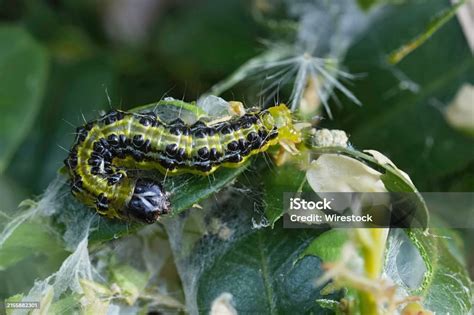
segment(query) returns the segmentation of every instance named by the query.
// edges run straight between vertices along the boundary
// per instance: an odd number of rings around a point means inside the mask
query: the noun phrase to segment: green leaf
[[[186,80],[189,85],[196,84],[202,85],[206,80],[205,75],[223,76],[230,72],[254,53],[254,39],[252,35],[255,30],[255,23],[247,13],[242,2],[238,1],[225,1],[211,0],[200,5],[186,6],[175,14],[165,16],[156,39],[155,44],[160,56],[168,61],[160,65],[175,77]]]
[[[449,230],[445,229],[437,229],[431,232],[437,234],[424,234],[420,229],[415,229],[407,233],[413,243],[419,250],[427,267],[424,282],[420,290],[416,291],[424,298],[423,303],[426,309],[430,310],[439,314],[468,314],[472,307],[472,283],[468,273],[464,264],[459,261],[451,252],[448,245],[449,239],[444,236],[450,234]]]
[[[379,2],[382,2],[379,0],[357,0],[357,2],[362,9],[367,10],[371,8],[373,6]]]
[[[374,149],[384,153],[401,169],[408,173],[415,184],[420,191],[442,191],[447,179],[454,182],[458,179],[449,175],[464,172],[474,161],[472,150],[474,143],[473,139],[455,130],[446,122],[443,112],[446,106],[451,102],[459,88],[465,83],[474,82],[474,59],[457,20],[452,18],[432,37],[395,66],[380,62],[387,54],[418,34],[436,13],[451,7],[446,1],[435,0],[427,2],[407,1],[402,5],[392,6],[373,22],[378,27],[373,27],[352,47],[344,61],[351,73],[364,73],[364,76],[355,81],[351,90],[364,105],[360,108],[355,108],[343,99],[343,109],[335,114],[334,122],[325,121],[324,124],[330,128],[342,129],[351,135],[350,140],[355,148]]]
[[[111,273],[113,281],[118,285],[122,293],[125,300],[129,305],[133,305],[137,299],[144,290],[149,279],[149,275],[147,273],[141,272],[136,269],[129,266],[124,265],[122,266],[111,266]]]
[[[166,184],[171,186],[171,181],[173,181],[173,190],[174,192],[170,198],[173,209],[172,207],[171,217],[176,215],[205,199],[211,195],[217,192],[233,180],[244,171],[249,163],[245,163],[245,164],[237,168],[219,169],[213,177],[195,176],[185,175],[175,179],[167,179],[168,183]]]
[[[34,312],[38,314],[39,315],[45,315],[50,314],[49,310],[51,306],[52,302],[54,298],[54,291],[53,287],[49,287],[45,293],[44,291],[41,300],[39,301],[40,307],[37,311]]]
[[[283,194],[286,192],[299,192],[306,180],[305,176],[305,172],[298,169],[292,165],[285,165],[281,167],[269,169],[267,169],[262,176],[264,187],[264,193],[265,213],[272,227],[278,219],[282,216],[284,211],[283,204]]]
[[[388,61],[392,64],[396,64],[399,62],[409,54],[420,46],[430,38],[433,34],[453,17],[457,11],[465,2],[465,0],[461,0],[450,8],[446,9],[438,14],[429,24],[423,32],[415,38],[410,41],[406,44],[399,48],[388,56]]]
[[[62,248],[60,240],[54,235],[44,228],[43,223],[35,222],[31,223],[24,223],[19,226],[0,248],[0,270],[4,270],[16,264],[20,261],[28,257],[32,259],[35,257],[39,257],[47,253],[48,262],[52,264],[56,263],[66,256],[67,252]]]
[[[0,132],[0,172],[3,172],[8,165],[13,154],[17,150],[30,128],[39,110],[45,86],[47,76],[48,60],[46,52],[26,31],[21,28],[14,26],[2,25],[0,29],[0,109],[2,113],[0,120],[1,127]]]
[[[80,300],[81,296],[78,294],[70,294],[63,298],[58,300],[52,304],[49,310],[50,314],[59,315],[72,312],[80,307]]]
[[[106,57],[96,57],[73,64],[52,62],[51,71],[46,94],[44,98],[42,111],[24,143],[14,156],[16,163],[12,163],[5,173],[11,177],[15,178],[31,191],[40,192],[56,177],[57,169],[61,165],[73,143],[75,136],[75,128],[85,123],[84,119],[96,119],[99,115],[99,111],[110,108],[106,93],[113,93],[115,74]]]
[[[20,302],[23,298],[24,297],[23,294],[16,294],[16,295],[9,297],[6,300],[5,298],[5,302]],[[12,315],[14,310],[15,309],[6,309],[5,312],[6,315]]]
[[[316,286],[315,280],[322,275],[321,262],[320,257],[310,256],[299,258],[307,247],[321,232],[317,230],[285,230],[278,227],[272,229],[268,228],[255,231],[239,239],[222,255],[214,259],[212,264],[206,268],[199,280],[197,295],[199,311],[208,314],[214,300],[224,293],[231,293],[233,304],[239,314],[301,314],[305,313],[322,314],[329,314],[330,312],[320,307],[315,301],[323,296],[319,292],[321,288]],[[325,296],[327,300],[337,296]]]
[[[350,239],[346,230],[337,230],[333,229],[324,233],[313,241],[304,252],[303,255],[314,255],[322,259],[323,262],[333,262],[337,261],[340,257],[341,252],[343,245]]]
[[[7,176],[3,175],[0,175],[0,200],[2,200],[2,204],[0,208],[0,211],[4,211],[9,214],[14,211],[10,211],[10,210],[16,209],[21,200],[25,199],[27,196],[25,192],[22,187],[18,184],[16,180],[13,180]]]
[[[15,229],[8,239],[0,247],[0,284],[0,296],[8,296],[20,292],[27,292],[33,282],[37,279],[46,277],[59,268],[62,262],[69,254],[64,248],[63,242],[53,231],[52,227],[47,227],[47,223],[41,220],[33,220],[22,224]]]
[[[382,174],[381,179],[383,182],[388,191],[395,192],[413,192],[413,190],[411,186],[404,181],[398,176],[391,172],[386,172],[388,173]]]

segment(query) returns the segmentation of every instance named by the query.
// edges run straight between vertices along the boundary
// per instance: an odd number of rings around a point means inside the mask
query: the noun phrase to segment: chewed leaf
[[[148,104],[136,107],[130,110],[132,112],[153,112],[165,121],[171,121],[177,118],[181,118],[184,121],[190,124],[194,123],[198,119],[206,115],[206,112],[200,107],[193,103],[189,103],[179,100],[171,98],[166,98],[155,103]]]
[[[403,232],[392,236],[389,249],[391,264],[387,266],[388,275],[409,294],[417,295],[422,297],[422,304],[425,309],[441,314],[467,314],[472,307],[471,282],[464,265],[448,250],[451,234],[447,229],[438,229],[425,233],[417,229],[406,231],[407,238]],[[407,250],[403,248],[395,249],[400,239],[410,241],[414,250]],[[421,258],[413,257],[413,251],[417,251],[416,256]]]
[[[363,163],[355,159],[346,156],[333,154],[324,154],[315,161],[313,161],[306,175],[308,181],[315,192],[385,192],[387,191],[381,179],[382,174]]]
[[[360,188],[369,189],[366,191],[387,191],[393,193],[411,193],[407,195],[416,207],[416,212],[415,222],[417,222],[417,226],[427,227],[429,219],[428,209],[423,198],[409,178],[407,174],[400,170],[387,158],[381,154],[375,151],[368,151],[375,155],[371,156],[362,152],[351,149],[340,147],[321,147],[310,149],[315,154],[322,155],[318,160],[322,158],[325,161],[324,155],[331,154],[331,155],[338,154],[344,157],[339,158],[345,163],[339,164],[343,167],[342,171],[338,169],[337,163],[330,168],[334,170],[334,174],[339,176],[343,181],[335,181],[330,178],[328,183],[340,183],[339,188],[352,189],[359,187]],[[364,180],[360,183],[351,178],[351,174],[358,170],[365,170]],[[318,186],[325,185],[318,182],[316,177],[313,181],[316,190],[325,188]],[[346,166],[349,157],[353,160]],[[310,177],[308,180],[311,180],[312,173],[308,172]],[[338,190],[338,186],[329,188]],[[326,173],[326,168],[320,171]],[[363,163],[356,160],[361,160],[365,163]]]

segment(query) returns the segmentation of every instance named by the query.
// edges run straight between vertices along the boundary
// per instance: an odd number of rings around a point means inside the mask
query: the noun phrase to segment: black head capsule
[[[161,215],[169,213],[170,209],[170,204],[168,199],[168,195],[163,189],[162,185],[150,179],[139,178],[136,183],[132,197],[128,203],[126,209],[127,214],[143,222],[151,224],[157,221]]]
[[[95,124],[92,120],[91,122],[89,122],[86,124],[85,124],[83,128],[87,131],[93,130],[91,129],[93,128]]]

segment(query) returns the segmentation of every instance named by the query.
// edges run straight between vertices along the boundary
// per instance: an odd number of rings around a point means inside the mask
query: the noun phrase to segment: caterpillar
[[[96,120],[87,123],[76,130],[76,138],[73,146],[64,162],[69,175],[72,194],[80,201],[96,210],[100,214],[110,218],[126,219],[131,217],[147,223],[153,223],[162,215],[170,211],[168,195],[158,181],[135,174],[135,170],[157,170],[166,175],[174,175],[184,173],[191,173],[203,176],[211,174],[220,167],[238,167],[251,156],[264,151],[281,141],[300,142],[300,133],[293,127],[291,111],[283,104],[263,110],[250,109],[241,117],[235,116],[223,121],[209,122],[202,118],[191,124],[187,124],[179,118],[167,123],[153,112],[140,113],[112,110]]]

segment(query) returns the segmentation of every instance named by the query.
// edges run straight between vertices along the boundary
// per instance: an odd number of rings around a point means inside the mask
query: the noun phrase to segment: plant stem
[[[369,279],[376,280],[380,278],[383,266],[383,260],[385,248],[385,245],[388,233],[388,229],[384,228],[378,228],[374,229],[356,229],[356,238],[361,250],[364,261],[364,268],[365,274]],[[375,315],[380,314],[378,307],[377,300],[373,293],[368,291],[359,291],[360,303],[360,314]]]

